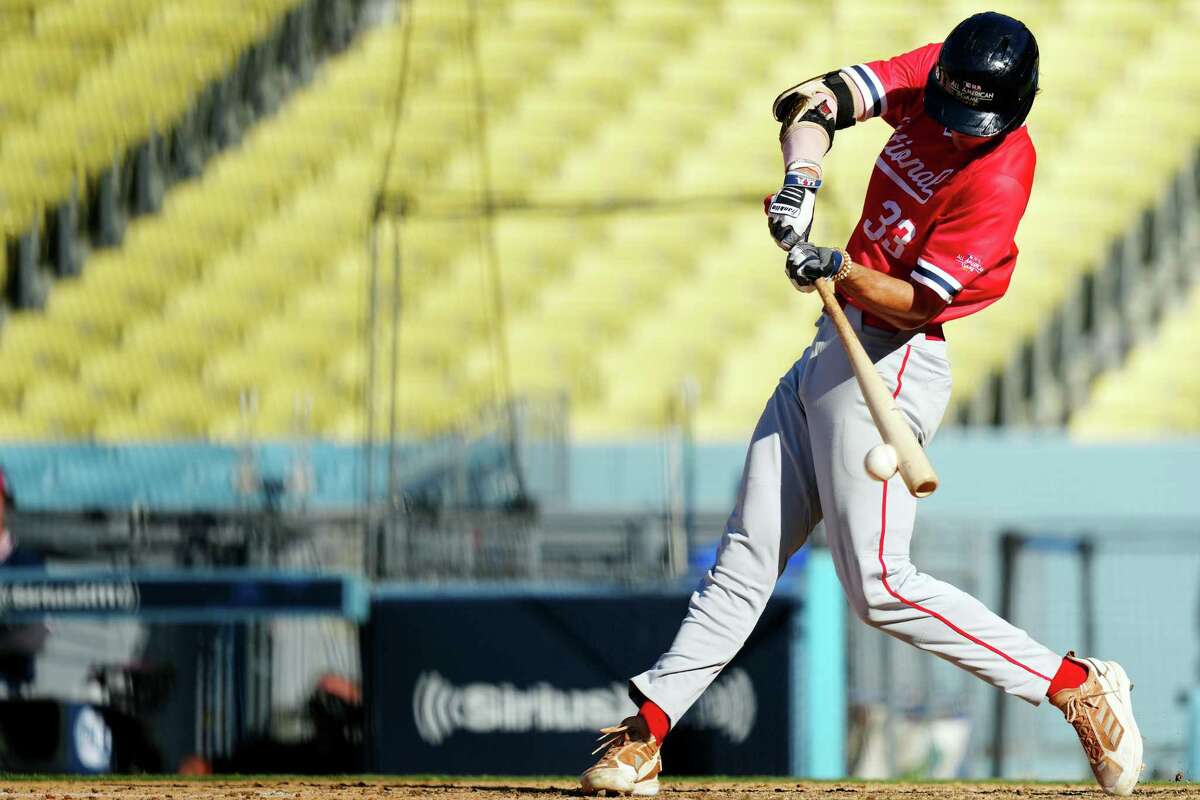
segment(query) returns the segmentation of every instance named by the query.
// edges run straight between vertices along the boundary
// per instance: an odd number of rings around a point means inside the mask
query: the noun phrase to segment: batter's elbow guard
[[[840,71],[833,71],[821,77],[811,79],[788,89],[775,99],[772,110],[774,118],[781,123],[780,136],[781,141],[796,123],[810,123],[826,130],[831,147],[835,132],[855,124],[853,96]],[[832,95],[836,103],[836,112],[832,113],[827,103],[811,103],[812,98],[819,92]]]
[[[835,130],[841,130],[853,126],[856,121],[854,111],[854,100],[851,90],[839,70],[825,74],[824,81],[831,91],[837,102],[837,110],[835,122]]]

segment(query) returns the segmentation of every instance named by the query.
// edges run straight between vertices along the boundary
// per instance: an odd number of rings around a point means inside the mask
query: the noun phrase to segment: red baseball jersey
[[[947,129],[924,113],[924,87],[942,46],[935,43],[887,60],[859,64],[846,69],[867,103],[860,121],[879,115],[895,129],[876,161],[860,220],[845,247],[855,263],[926,286],[948,303],[932,322],[940,323],[972,314],[998,300],[1007,290],[1018,252],[1013,238],[1030,196],[1036,160],[1035,149],[1024,125],[981,150],[966,152],[955,149]]]

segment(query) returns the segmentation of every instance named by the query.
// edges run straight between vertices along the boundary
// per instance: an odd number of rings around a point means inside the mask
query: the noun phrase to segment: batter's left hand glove
[[[764,204],[768,219],[768,227],[773,239],[780,248],[788,252],[795,244],[807,240],[812,228],[816,195],[822,181],[797,170],[786,174],[784,184],[776,194],[769,196]]]
[[[785,262],[785,272],[795,288],[803,292],[813,291],[813,282],[821,278],[835,278],[849,261],[848,255],[842,249],[822,247],[806,242],[801,242],[790,249]]]

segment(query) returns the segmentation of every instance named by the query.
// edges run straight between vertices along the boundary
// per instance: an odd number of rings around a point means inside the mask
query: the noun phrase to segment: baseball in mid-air
[[[864,465],[867,472],[872,478],[881,481],[885,481],[891,478],[896,472],[898,468],[898,459],[896,451],[890,444],[882,443],[871,448],[867,453],[864,460]]]

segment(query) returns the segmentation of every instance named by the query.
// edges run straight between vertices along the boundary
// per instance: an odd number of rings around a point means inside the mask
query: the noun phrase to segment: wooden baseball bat
[[[815,281],[815,288],[820,295],[826,312],[832,321],[841,340],[875,424],[884,442],[891,445],[896,450],[899,472],[910,493],[917,498],[927,497],[937,489],[939,479],[925,452],[898,408],[892,395],[886,386],[834,295],[833,283],[825,278]]]

